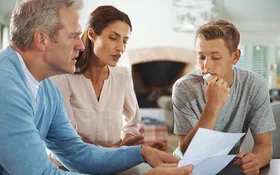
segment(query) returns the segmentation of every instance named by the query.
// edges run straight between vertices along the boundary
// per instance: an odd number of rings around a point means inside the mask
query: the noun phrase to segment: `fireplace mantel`
[[[127,54],[131,65],[144,62],[157,61],[170,61],[185,62],[190,64],[191,65],[195,65],[195,52],[193,49],[178,47],[172,47],[165,46],[161,47],[152,47],[148,48],[132,49],[127,51]]]

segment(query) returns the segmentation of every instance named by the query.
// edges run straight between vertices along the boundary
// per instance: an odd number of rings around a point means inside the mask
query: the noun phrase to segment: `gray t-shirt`
[[[230,90],[230,97],[224,106],[220,109],[214,129],[217,131],[237,133],[241,132],[246,133],[249,127],[253,135],[264,133],[272,130],[276,128],[270,104],[269,91],[266,82],[262,76],[256,73],[251,72],[247,70],[236,67],[234,67],[234,80]],[[196,70],[186,75],[177,80],[173,87],[172,99],[175,119],[174,129],[174,133],[180,135],[185,135],[193,128],[199,119],[206,103],[203,87],[203,78],[199,70]]]

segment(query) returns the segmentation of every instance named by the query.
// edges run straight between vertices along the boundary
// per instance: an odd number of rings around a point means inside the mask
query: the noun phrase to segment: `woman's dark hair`
[[[132,27],[131,22],[127,14],[110,5],[106,5],[104,6],[100,6],[97,8],[90,14],[86,29],[82,36],[82,40],[85,46],[85,50],[81,52],[80,53],[77,59],[76,68],[77,68],[75,73],[77,74],[81,74],[86,72],[90,65],[90,60],[93,53],[92,46],[92,42],[89,40],[88,35],[88,31],[91,27],[98,36],[102,33],[103,29],[107,27],[110,23],[117,21],[121,21],[126,23],[130,26],[130,31],[132,31]]]

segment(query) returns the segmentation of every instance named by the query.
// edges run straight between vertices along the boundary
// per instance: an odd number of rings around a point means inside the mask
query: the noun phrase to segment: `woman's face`
[[[89,34],[91,38],[90,38],[92,42],[94,55],[95,55],[99,65],[108,65],[113,67],[116,66],[118,61],[125,50],[126,49],[126,45],[130,35],[130,28],[128,24],[124,22],[120,21],[116,21],[111,23],[107,26],[107,27],[103,29],[100,35],[96,35],[92,29],[90,29]]]

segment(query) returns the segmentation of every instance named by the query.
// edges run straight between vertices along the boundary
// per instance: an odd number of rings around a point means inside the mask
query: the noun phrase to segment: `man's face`
[[[44,57],[44,61],[48,67],[48,70],[52,72],[52,74],[75,73],[75,68],[76,58],[81,50],[84,50],[84,45],[79,35],[81,34],[81,27],[79,23],[79,13],[75,9],[63,7],[60,10],[60,23],[62,24],[63,28],[59,30],[54,42],[52,41],[48,43],[46,53]]]
[[[238,57],[237,60],[235,56],[235,52],[231,54],[229,50],[226,46],[223,39],[219,39],[207,40],[201,39],[198,37],[195,45],[197,61],[202,75],[204,76],[208,73],[210,73],[219,77],[219,78],[223,78],[224,80],[229,81],[233,78],[232,75],[233,70],[232,69],[232,65],[236,63],[238,61]],[[240,51],[235,51],[238,52]]]

